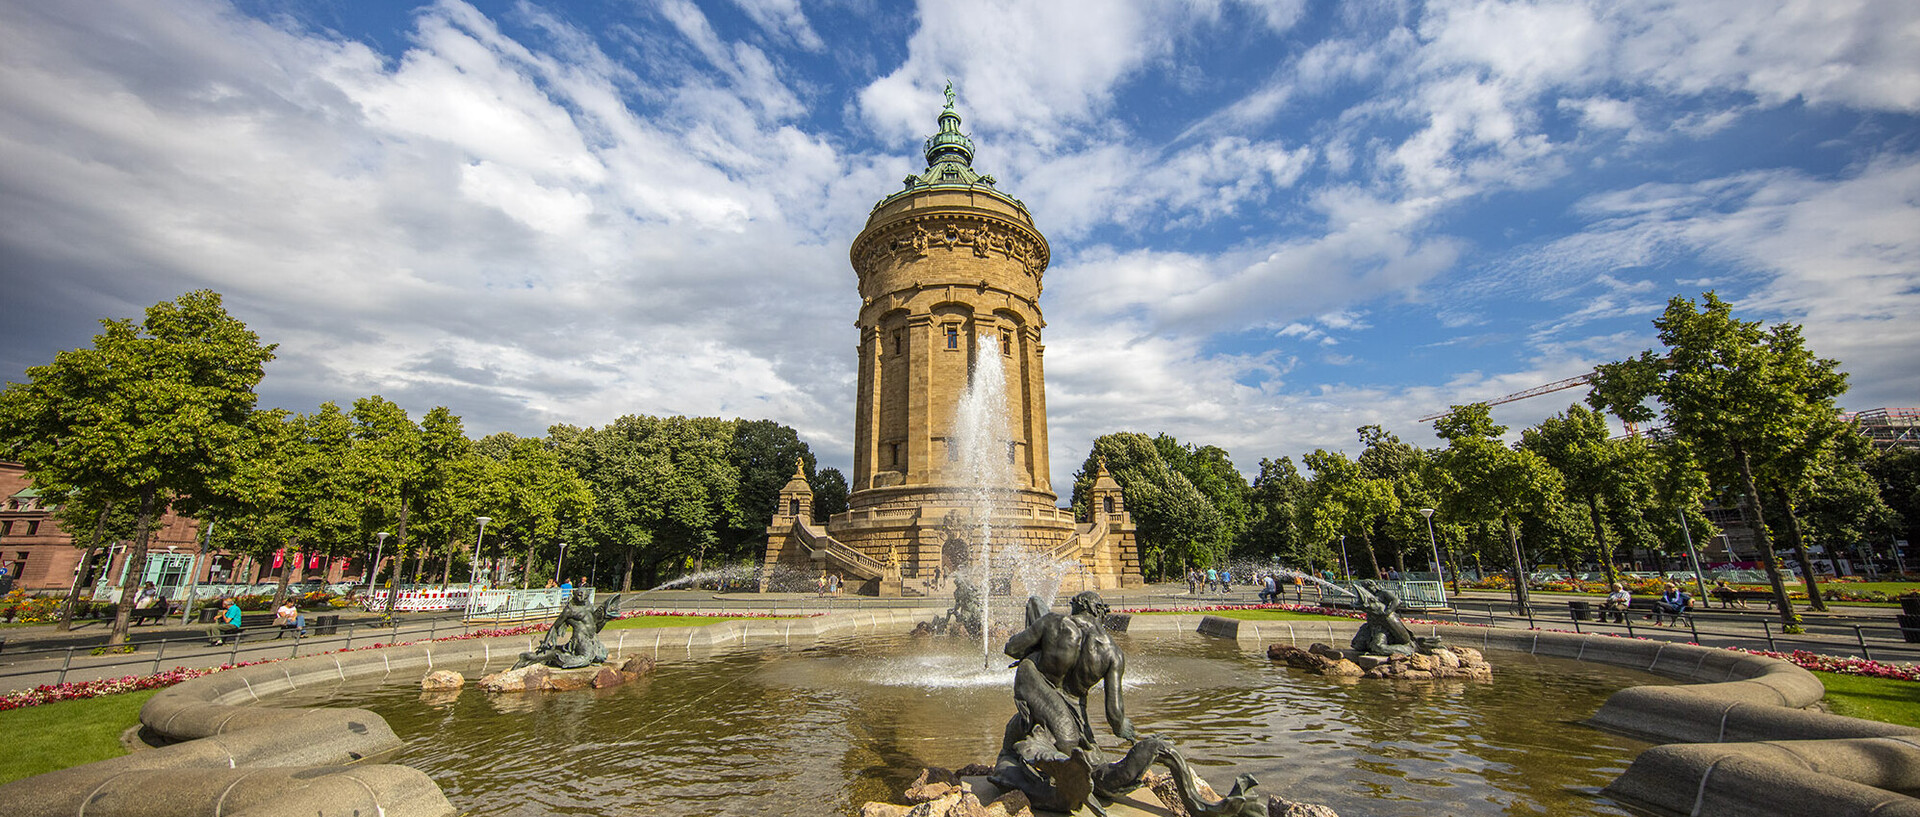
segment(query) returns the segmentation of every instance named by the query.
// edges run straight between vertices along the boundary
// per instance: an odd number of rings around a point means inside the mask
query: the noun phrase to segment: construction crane
[[[1487,401],[1478,401],[1490,406],[1503,404],[1563,390],[1590,385],[1595,375],[1594,371],[1578,376],[1548,383]],[[1419,422],[1429,422],[1448,415],[1449,411],[1442,411],[1419,418]]]

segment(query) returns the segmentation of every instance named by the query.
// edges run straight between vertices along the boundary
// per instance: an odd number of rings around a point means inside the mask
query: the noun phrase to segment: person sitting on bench
[[[150,580],[137,593],[134,606],[130,616],[130,624],[136,624],[144,620],[158,623],[164,619],[168,611],[168,605]]]
[[[207,628],[207,635],[210,646],[222,646],[227,636],[238,636],[242,629],[243,615],[236,598],[227,598],[227,607],[221,618]]]
[[[297,638],[304,636],[304,618],[298,610],[293,601],[289,599],[276,609],[275,624],[280,627],[280,632],[276,634],[275,641],[291,632]]]
[[[1612,583],[1611,591],[1601,606],[1600,620],[1604,622],[1610,619],[1616,623],[1625,623],[1627,611],[1631,605],[1631,593],[1624,588],[1621,583]]]
[[[1731,587],[1725,579],[1716,580],[1715,586],[1711,593],[1713,597],[1721,601],[1723,610],[1736,605],[1744,610],[1748,606],[1745,600],[1740,597],[1738,591]]]
[[[1663,617],[1670,618],[1676,625],[1680,617],[1690,610],[1691,597],[1676,585],[1668,583],[1661,597],[1654,602],[1653,625],[1661,626]]]

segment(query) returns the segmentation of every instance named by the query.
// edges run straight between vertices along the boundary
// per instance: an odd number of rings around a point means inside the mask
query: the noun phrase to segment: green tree
[[[1355,430],[1364,448],[1355,460],[1364,476],[1385,481],[1394,495],[1393,511],[1377,516],[1372,523],[1372,538],[1377,548],[1386,547],[1394,565],[1401,573],[1407,570],[1406,555],[1409,550],[1419,553],[1428,552],[1425,520],[1416,513],[1418,508],[1431,506],[1436,498],[1426,482],[1426,455],[1417,447],[1404,442],[1378,425],[1364,425]]]
[[[1223,535],[1225,524],[1220,513],[1190,480],[1167,464],[1154,440],[1141,433],[1119,432],[1098,437],[1075,479],[1072,507],[1083,519],[1087,513],[1087,495],[1103,458],[1112,477],[1121,487],[1128,511],[1136,523],[1143,568],[1153,563],[1157,577],[1165,578],[1170,564],[1208,566],[1222,563],[1231,541]]]
[[[0,434],[36,485],[47,491],[81,494],[103,502],[127,500],[139,510],[110,645],[125,641],[135,592],[143,577],[152,522],[172,504],[189,514],[212,495],[209,488],[235,466],[256,401],[254,391],[274,350],[224,310],[219,294],[203,289],[149,307],[144,321],[106,320],[92,347],[60,352],[51,364],[29,368],[27,383],[11,383],[0,395]]]
[[[652,582],[664,568],[702,569],[707,552],[718,540],[716,530],[739,519],[738,498],[739,472],[728,459],[734,424],[714,418],[658,417],[628,415],[600,429],[554,426],[549,433],[563,459],[589,483],[597,501],[584,527],[597,552],[621,554],[621,590],[630,592],[636,572],[645,582]]]
[[[1309,482],[1296,468],[1290,458],[1283,457],[1277,460],[1263,458],[1249,493],[1250,519],[1238,549],[1246,554],[1280,558],[1311,570],[1313,566],[1330,564],[1331,551],[1307,534],[1310,523]]]
[[[1873,457],[1869,454],[1858,461],[1842,456],[1832,456],[1822,462],[1798,502],[1809,539],[1826,544],[1829,554],[1835,557],[1850,553],[1855,557],[1870,556],[1873,542],[1888,541],[1896,530],[1899,516],[1882,497],[1878,486],[1861,463]]]
[[[1708,291],[1700,304],[1675,296],[1655,324],[1666,353],[1658,356],[1650,349],[1636,357],[1598,367],[1589,405],[1610,411],[1625,421],[1643,423],[1653,420],[1656,412],[1645,403],[1654,399],[1669,431],[1695,452],[1715,482],[1734,486],[1768,575],[1782,621],[1798,632],[1798,619],[1781,578],[1756,475],[1838,414],[1834,401],[1847,387],[1836,361],[1815,358],[1805,347],[1799,326],[1780,323],[1767,330],[1760,323],[1734,319],[1730,306]]]
[[[1608,535],[1610,525],[1602,509],[1622,510],[1639,487],[1649,490],[1644,443],[1613,442],[1603,414],[1576,404],[1522,432],[1521,448],[1537,454],[1561,474],[1567,493],[1584,501],[1596,555],[1610,584],[1620,582],[1612,539]]]
[[[460,419],[444,406],[431,409],[417,425],[401,407],[376,395],[355,400],[351,415],[354,425],[354,443],[347,471],[365,499],[362,516],[362,530],[384,530],[389,519],[394,520],[392,547],[395,553],[394,590],[387,598],[386,612],[391,615],[400,589],[404,556],[411,550],[424,560],[425,548],[414,546],[408,536],[409,521],[416,512],[432,519],[435,510],[429,501],[451,464],[468,455],[472,445],[463,432]],[[444,519],[449,527],[459,520]]]
[[[496,553],[528,554],[522,571],[523,585],[530,581],[532,572],[542,552],[551,552],[557,557],[563,528],[579,526],[592,511],[595,501],[588,483],[567,464],[556,449],[541,439],[517,439],[493,474],[502,484],[501,499],[489,532],[498,531],[498,537],[491,539]]]
[[[818,524],[823,524],[833,515],[844,512],[848,509],[849,493],[849,485],[843,473],[833,467],[819,469],[808,481],[813,494],[813,507],[814,521]]]
[[[1486,403],[1452,407],[1449,413],[1436,422],[1436,434],[1450,444],[1439,455],[1436,473],[1444,482],[1445,503],[1449,519],[1498,524],[1505,534],[1514,566],[1516,599],[1523,608],[1529,604],[1530,596],[1527,584],[1527,564],[1518,535],[1518,523],[1530,510],[1562,502],[1563,489],[1560,474],[1535,452],[1510,448],[1499,439],[1508,429],[1492,422]]]
[[[60,495],[42,494],[46,501],[56,504],[52,517],[61,530],[68,533],[74,545],[83,549],[82,558],[74,574],[68,594],[62,604],[60,621],[56,624],[56,631],[70,631],[84,583],[92,572],[94,560],[104,546],[111,542],[128,541],[134,538],[137,511],[131,503],[94,500],[81,494]]]
[[[1310,484],[1311,528],[1314,540],[1326,543],[1345,538],[1357,538],[1373,578],[1385,578],[1374,546],[1374,528],[1377,521],[1400,510],[1399,500],[1389,480],[1369,476],[1358,464],[1341,453],[1319,449],[1303,457],[1313,476]]]
[[[1874,482],[1878,495],[1896,515],[1890,522],[1894,529],[1875,543],[1884,542],[1890,547],[1897,547],[1897,540],[1913,541],[1920,536],[1920,448],[1891,448],[1877,451],[1864,460],[1861,467]]]
[[[736,495],[735,513],[720,532],[720,547],[724,557],[735,558],[753,555],[750,551],[765,545],[766,530],[775,512],[780,490],[792,475],[796,459],[805,460],[804,469],[816,493],[814,504],[817,514],[822,507],[821,486],[811,482],[819,476],[814,455],[793,428],[768,420],[735,420],[727,447],[727,462],[739,474]],[[845,510],[845,477],[841,479],[840,510]]]

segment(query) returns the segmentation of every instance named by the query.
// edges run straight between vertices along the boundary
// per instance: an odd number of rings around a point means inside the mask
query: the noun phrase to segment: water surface
[[[1006,667],[982,668],[977,643],[868,636],[834,640],[806,650],[752,652],[662,664],[649,678],[611,690],[490,696],[470,688],[450,701],[407,686],[351,685],[284,696],[276,704],[328,703],[366,707],[382,715],[409,744],[397,761],[421,769],[437,780],[458,810],[481,815],[845,815],[869,800],[894,800],[922,767],[991,763],[1013,707]],[[1494,652],[1495,681],[1351,681],[1309,675],[1219,639],[1119,637],[1128,658],[1127,709],[1140,731],[1170,739],[1193,759],[1201,774],[1224,789],[1238,772],[1253,772],[1267,791],[1333,806],[1343,815],[1629,815],[1597,794],[1646,744],[1578,725],[1617,688],[1665,679],[1602,665]],[[1125,748],[1101,725],[1096,727],[1111,752]]]

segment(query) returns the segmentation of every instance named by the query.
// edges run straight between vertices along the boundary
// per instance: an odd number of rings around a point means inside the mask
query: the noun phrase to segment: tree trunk
[[[122,582],[121,597],[118,603],[113,627],[107,646],[118,646],[126,641],[130,631],[130,615],[143,575],[157,499],[157,490],[149,485],[140,490],[140,509],[137,516],[135,541],[128,550],[125,577]]]
[[[1371,538],[1363,532],[1361,537],[1363,550],[1367,555],[1372,571],[1372,577],[1377,580],[1386,578],[1381,568],[1373,547]]]
[[[1590,518],[1594,528],[1597,552],[1602,563],[1607,582],[1611,585],[1620,582],[1620,577],[1614,562],[1612,546],[1606,535],[1599,510],[1597,497],[1590,494],[1587,498],[1590,512]]]
[[[624,564],[621,583],[621,593],[628,593],[632,591],[632,581],[636,555],[633,548],[629,547],[625,552]]]
[[[1508,536],[1515,567],[1515,585],[1517,601],[1523,611],[1530,606],[1530,597],[1527,579],[1527,573],[1522,551],[1518,539],[1517,532],[1509,517],[1503,515],[1502,521]]]
[[[63,632],[70,631],[80,594],[97,553],[99,543],[104,535],[104,525],[113,503],[109,501],[104,504],[97,521],[96,527],[74,576],[69,593],[62,606],[60,620],[56,626],[56,631]]]
[[[1798,622],[1786,588],[1779,575],[1777,560],[1766,528],[1750,463],[1749,455],[1743,446],[1735,445],[1734,452],[1740,471],[1742,483],[1744,519],[1754,534],[1756,549],[1760,555],[1783,623],[1789,626],[1797,626]]]
[[[395,533],[396,549],[394,576],[384,608],[384,615],[391,617],[394,612],[401,586],[401,571],[404,564],[404,548],[406,541],[406,529],[409,513],[409,502],[403,497]]]
[[[440,586],[440,591],[445,591],[450,583],[451,568],[459,544],[456,536],[450,535],[446,547],[446,556],[443,563],[443,568]]]
[[[1808,593],[1809,605],[1812,609],[1822,612],[1827,612],[1827,608],[1821,595],[1811,560],[1806,547],[1801,527],[1789,496],[1783,487],[1774,485],[1775,496],[1787,521],[1786,532],[1796,559],[1801,568],[1802,579]]]
[[[285,601],[288,595],[288,589],[294,573],[298,569],[300,562],[300,554],[296,553],[294,549],[298,543],[294,540],[288,539],[283,544],[281,553],[282,559],[280,578],[272,605],[276,611]]]

